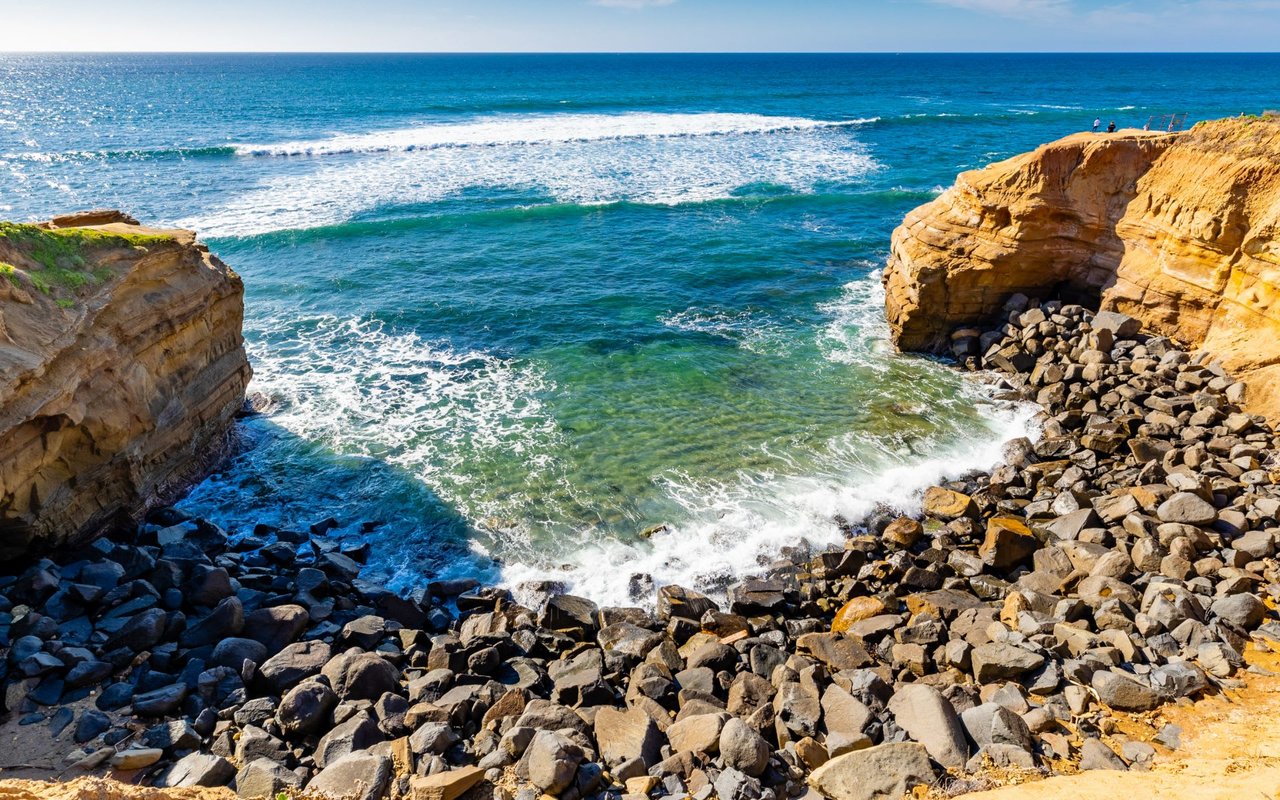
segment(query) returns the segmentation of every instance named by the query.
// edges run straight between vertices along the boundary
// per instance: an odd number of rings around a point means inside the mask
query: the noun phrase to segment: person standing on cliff
[[[1100,118],[1095,118],[1093,125],[1093,133],[1097,133],[1101,124]]]
[[[1107,128],[1107,133],[1114,133],[1116,129],[1116,125],[1114,121],[1110,121]]]

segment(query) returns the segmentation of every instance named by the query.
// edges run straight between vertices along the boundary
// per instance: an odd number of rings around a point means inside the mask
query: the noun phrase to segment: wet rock
[[[934,486],[926,490],[922,502],[922,511],[928,516],[947,521],[965,517],[976,516],[977,510],[971,497],[962,493],[950,490],[943,487]]]
[[[1010,517],[992,517],[987,523],[985,539],[979,549],[979,554],[987,563],[1000,570],[1006,570],[1030,558],[1039,546],[1038,540],[1027,525],[1021,521]]]
[[[668,585],[658,588],[657,613],[659,619],[665,621],[675,617],[699,621],[707,611],[718,610],[714,602],[701,593],[675,585]]]

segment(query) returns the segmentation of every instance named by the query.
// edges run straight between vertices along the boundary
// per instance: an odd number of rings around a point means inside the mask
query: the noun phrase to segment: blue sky
[[[425,51],[1116,51],[1275,51],[1280,40],[1280,0],[391,0],[57,0],[14,0],[0,0],[0,50]]]

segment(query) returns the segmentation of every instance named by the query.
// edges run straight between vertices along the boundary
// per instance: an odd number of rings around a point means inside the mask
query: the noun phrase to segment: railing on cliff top
[[[1186,123],[1188,114],[1185,112],[1180,114],[1156,115],[1151,115],[1143,129],[1170,132],[1182,131]]]

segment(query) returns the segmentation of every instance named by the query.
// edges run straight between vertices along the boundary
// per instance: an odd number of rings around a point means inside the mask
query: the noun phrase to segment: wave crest
[[[662,113],[634,112],[622,114],[566,114],[506,117],[423,126],[361,134],[338,134],[326,139],[237,145],[234,152],[243,156],[320,156],[362,153],[406,152],[444,148],[514,146],[633,139],[658,139],[767,133],[853,126],[874,122],[876,118],[828,121],[796,117],[735,113]]]

